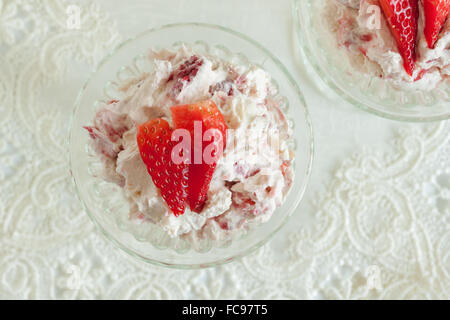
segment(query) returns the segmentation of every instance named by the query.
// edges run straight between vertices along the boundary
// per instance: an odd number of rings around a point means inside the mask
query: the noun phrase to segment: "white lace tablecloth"
[[[229,0],[148,0],[136,1],[104,0],[100,1],[0,0],[0,298],[206,298],[210,299],[335,298],[361,299],[370,298],[450,298],[450,123],[408,124],[381,119],[349,106],[334,96],[321,93],[299,59],[291,15],[291,1]],[[296,78],[305,94],[312,116],[315,132],[316,154],[312,178],[305,198],[292,220],[268,245],[240,261],[215,268],[188,271],[164,269],[135,260],[115,248],[96,231],[74,196],[67,163],[65,142],[70,112],[79,89],[97,62],[119,42],[150,27],[180,21],[196,21],[220,24],[243,32],[260,42],[280,58]],[[67,20],[74,10],[73,3],[81,9],[80,29],[73,29],[75,21]]]

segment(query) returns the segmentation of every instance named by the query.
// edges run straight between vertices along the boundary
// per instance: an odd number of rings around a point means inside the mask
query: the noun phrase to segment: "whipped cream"
[[[387,22],[383,14],[378,0],[328,0],[325,14],[330,23],[331,28],[336,34],[339,46],[347,48],[354,56],[364,56],[365,59],[353,59],[355,63],[365,64],[361,69],[376,76],[384,78],[399,88],[406,89],[430,91],[449,79],[450,71],[450,19],[447,19],[446,23],[433,50],[428,48],[424,33],[424,11],[421,1],[419,1],[419,13],[416,56],[416,65],[413,75],[409,76],[404,69],[403,60],[399,52],[394,38],[391,33]]]
[[[252,222],[266,222],[283,202],[293,180],[292,162],[293,156],[287,145],[291,132],[280,106],[272,98],[275,92],[269,73],[255,67],[232,64],[213,56],[198,55],[191,47],[182,46],[177,50],[150,51],[148,57],[154,66],[154,71],[122,84],[121,90],[126,98],[101,105],[93,121],[93,125],[87,128],[91,137],[91,146],[103,163],[103,178],[121,186],[130,206],[130,220],[158,224],[172,237],[182,236],[191,239],[205,238],[224,239],[234,231],[244,229]],[[212,99],[221,111],[230,130],[226,148],[218,163],[209,188],[207,201],[201,213],[191,212],[188,207],[184,214],[177,217],[171,213],[147,171],[146,167],[141,159],[136,139],[136,126],[155,118],[162,118],[172,124],[170,106],[192,103],[206,99]],[[180,77],[181,65],[184,70],[190,70]]]

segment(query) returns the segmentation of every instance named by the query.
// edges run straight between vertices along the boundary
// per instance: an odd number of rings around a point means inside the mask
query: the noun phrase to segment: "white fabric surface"
[[[0,0],[0,298],[207,298],[211,299],[332,298],[364,299],[369,298],[450,298],[450,123],[406,124],[379,118],[347,105],[336,96],[323,94],[299,59],[289,0],[266,1],[252,0],[149,0],[136,1],[102,0],[90,5],[88,1],[20,0]],[[74,196],[66,156],[65,141],[69,116],[77,93],[95,64],[119,42],[150,27],[180,21],[196,21],[220,24],[242,32],[260,42],[282,60],[296,78],[304,93],[311,112],[315,133],[316,153],[312,178],[304,200],[290,223],[265,247],[240,261],[215,268],[189,271],[164,269],[138,261],[115,248],[96,231]],[[82,8],[81,30],[67,29],[67,6],[74,3]]]

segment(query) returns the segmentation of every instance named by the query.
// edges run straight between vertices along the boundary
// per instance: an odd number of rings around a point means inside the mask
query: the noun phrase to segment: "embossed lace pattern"
[[[295,223],[298,227],[282,232],[277,239],[246,258],[217,268],[187,271],[160,268],[138,261],[115,248],[97,232],[77,201],[71,185],[65,143],[70,112],[77,93],[87,74],[120,39],[115,23],[97,6],[87,1],[81,3],[83,22],[80,30],[69,30],[66,25],[66,1],[0,1],[0,298],[157,298],[161,299],[206,298],[212,299],[335,298],[363,299],[370,298],[450,298],[450,123],[410,126],[399,132],[389,150],[362,148],[340,163],[326,190],[314,199],[313,218],[310,224]],[[281,240],[283,251],[275,247]]]

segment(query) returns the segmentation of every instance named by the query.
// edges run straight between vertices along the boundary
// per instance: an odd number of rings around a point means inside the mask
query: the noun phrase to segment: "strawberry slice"
[[[192,158],[189,166],[188,197],[188,202],[191,210],[200,213],[207,199],[207,194],[211,180],[217,164],[217,161],[205,161],[203,154],[206,148],[212,143],[216,144],[219,154],[212,154],[215,159],[218,159],[225,147],[226,143],[226,134],[227,126],[222,115],[214,102],[209,100],[192,104],[175,106],[171,107],[172,117],[174,127],[188,130],[191,134],[191,152]],[[223,145],[218,137],[213,137],[211,142],[202,143],[202,136],[208,129],[218,129],[222,136]],[[201,128],[201,135],[196,131],[194,135],[194,124],[197,120]]]
[[[427,42],[430,49],[433,49],[440,33],[449,14],[450,8],[450,0],[423,0],[423,4],[425,16],[425,26],[424,31]]]
[[[177,165],[172,161],[171,154],[174,146],[178,143],[171,140],[172,130],[167,121],[160,119],[152,119],[138,127],[137,137],[137,141],[141,157],[155,185],[160,191],[161,195],[173,213],[178,216],[183,214],[186,207],[189,169],[187,164],[183,163]]]
[[[391,32],[396,40],[398,48],[403,60],[405,70],[411,77],[413,73],[415,65],[415,52],[418,24],[418,17],[419,13],[418,8],[418,0],[380,0],[381,7],[390,27]]]

